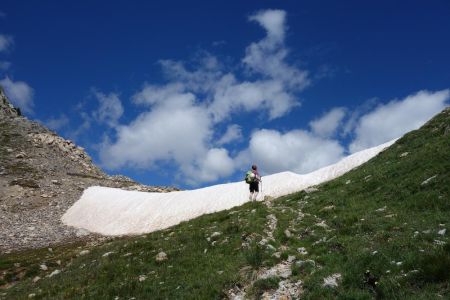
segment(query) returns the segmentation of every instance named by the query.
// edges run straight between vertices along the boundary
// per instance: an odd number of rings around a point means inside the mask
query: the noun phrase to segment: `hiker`
[[[249,188],[250,192],[249,199],[251,201],[256,201],[256,199],[259,193],[259,184],[261,181],[261,177],[258,172],[257,170],[257,166],[256,165],[252,165],[251,170],[246,173],[246,175],[245,182],[249,184]]]

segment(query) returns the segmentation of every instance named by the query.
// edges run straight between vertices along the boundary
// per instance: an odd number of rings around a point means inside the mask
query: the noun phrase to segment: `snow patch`
[[[221,184],[194,190],[178,191],[167,193],[152,193],[133,191],[129,191],[113,188],[94,186],[85,190],[79,200],[61,217],[64,224],[101,234],[114,236],[119,235],[141,234],[167,228],[202,215],[217,212],[239,206],[249,201],[248,196],[248,186],[244,181],[232,183]],[[320,169],[308,174],[301,175],[291,172],[283,172],[263,177],[264,198],[270,197],[275,198],[303,190],[338,177],[369,160],[394,143],[394,140],[387,143],[355,153],[343,159],[337,163]]]

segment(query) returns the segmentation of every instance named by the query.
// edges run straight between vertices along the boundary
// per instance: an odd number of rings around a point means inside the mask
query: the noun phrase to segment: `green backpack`
[[[253,182],[255,177],[252,171],[247,171],[245,177],[245,181],[248,185],[249,184]]]

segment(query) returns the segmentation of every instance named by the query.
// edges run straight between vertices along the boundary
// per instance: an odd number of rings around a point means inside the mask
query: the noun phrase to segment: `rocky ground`
[[[91,159],[84,149],[65,139],[36,122],[31,121],[21,115],[19,110],[13,107],[0,88],[0,242],[0,254],[28,248],[44,247],[54,244],[82,239],[97,238],[84,230],[78,230],[66,226],[61,223],[60,218],[73,203],[78,200],[85,188],[96,185],[150,192],[168,192],[176,189],[167,187],[158,187],[141,185],[124,176],[109,176],[92,163]]]

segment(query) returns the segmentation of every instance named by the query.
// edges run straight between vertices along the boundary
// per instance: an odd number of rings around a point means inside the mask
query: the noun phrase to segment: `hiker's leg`
[[[254,199],[252,200],[256,201],[258,196],[259,192],[255,191],[257,192],[254,192],[253,196],[254,194]]]
[[[253,197],[253,192],[250,192],[249,196],[249,200],[252,201]]]

